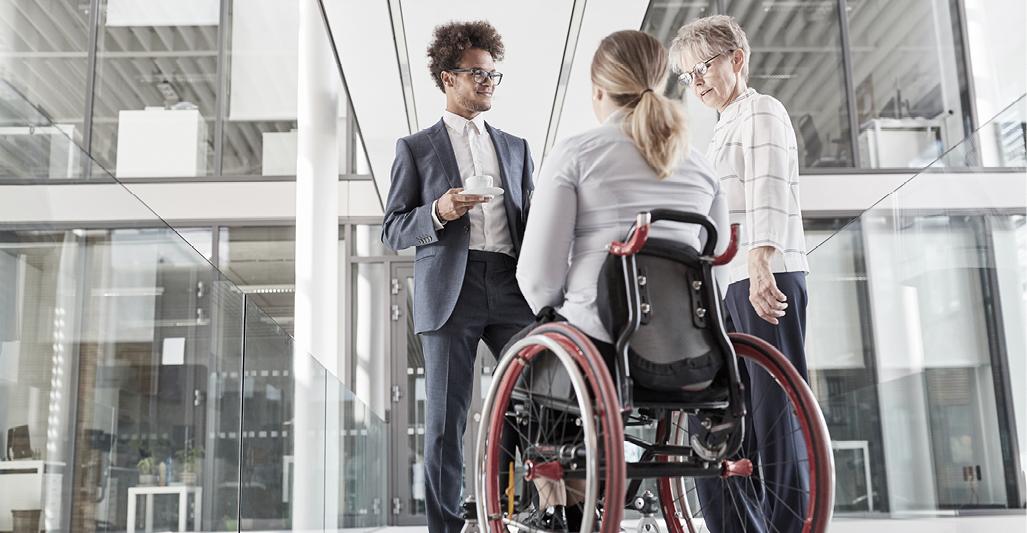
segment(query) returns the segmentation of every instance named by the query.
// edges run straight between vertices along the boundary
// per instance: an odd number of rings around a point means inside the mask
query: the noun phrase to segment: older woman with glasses
[[[681,83],[689,87],[702,103],[721,114],[706,154],[726,193],[731,221],[743,224],[739,251],[729,268],[730,281],[725,302],[733,329],[757,336],[779,348],[808,381],[804,350],[807,258],[800,206],[796,138],[788,115],[782,104],[772,96],[761,94],[747,85],[751,50],[745,33],[733,18],[720,15],[698,19],[680,28],[670,51]],[[741,494],[727,494],[719,480],[697,483],[706,522],[712,532],[743,531],[802,531],[804,495],[786,492],[774,494],[773,487],[808,486],[807,471],[793,466],[802,463],[806,451],[792,424],[763,416],[753,416],[746,431],[747,446],[758,442],[767,453],[762,458],[762,483]],[[786,413],[788,402],[771,383],[760,383],[755,372],[746,392],[760,403],[760,413]]]

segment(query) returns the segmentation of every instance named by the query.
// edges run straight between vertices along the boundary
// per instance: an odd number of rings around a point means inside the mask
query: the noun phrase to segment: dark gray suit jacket
[[[414,305],[414,326],[417,333],[437,330],[445,324],[452,312],[462,287],[468,253],[469,237],[468,216],[447,223],[444,228],[436,232],[431,215],[432,203],[449,189],[463,186],[458,166],[444,121],[440,121],[431,127],[397,141],[396,154],[391,173],[391,187],[387,201],[382,238],[383,242],[396,251],[416,245]],[[499,163],[507,221],[515,251],[519,253],[527,218],[528,204],[533,187],[533,164],[526,141],[485,124],[493,143]]]

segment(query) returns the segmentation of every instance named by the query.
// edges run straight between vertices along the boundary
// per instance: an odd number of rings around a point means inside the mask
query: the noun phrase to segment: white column
[[[337,530],[339,437],[337,414],[326,432],[326,407],[338,401],[337,397],[325,397],[325,382],[319,377],[311,357],[329,372],[327,379],[333,382],[338,374],[340,356],[337,344],[338,284],[338,173],[337,110],[340,81],[318,4],[315,0],[300,0],[299,7],[297,134],[295,346],[294,482],[291,502],[294,531],[320,531],[322,522],[327,530]],[[327,411],[335,415],[339,409],[333,408]],[[314,400],[324,397],[324,403]]]

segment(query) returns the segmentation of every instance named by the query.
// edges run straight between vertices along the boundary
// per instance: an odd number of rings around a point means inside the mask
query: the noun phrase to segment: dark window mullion
[[[851,155],[851,167],[860,168],[860,156],[858,139],[859,129],[858,118],[855,101],[856,101],[854,85],[854,72],[849,31],[849,25],[846,0],[837,0],[841,43],[846,97],[846,107],[849,125],[849,135]]]

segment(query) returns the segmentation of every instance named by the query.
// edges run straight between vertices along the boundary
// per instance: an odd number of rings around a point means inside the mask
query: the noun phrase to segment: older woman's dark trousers
[[[762,532],[798,533],[802,531],[802,520],[806,512],[805,503],[809,488],[806,460],[806,450],[794,416],[780,417],[781,413],[791,413],[791,407],[783,391],[764,370],[747,361],[740,368],[750,405],[743,447],[744,456],[754,460],[754,476],[763,475],[763,479],[729,478],[700,478],[696,482],[702,513],[711,533]],[[789,298],[786,313],[775,326],[759,318],[749,300],[749,280],[739,281],[729,285],[725,300],[730,329],[759,337],[779,349],[792,363],[808,383],[808,377],[804,347],[807,298],[805,272],[775,273],[778,288]]]

